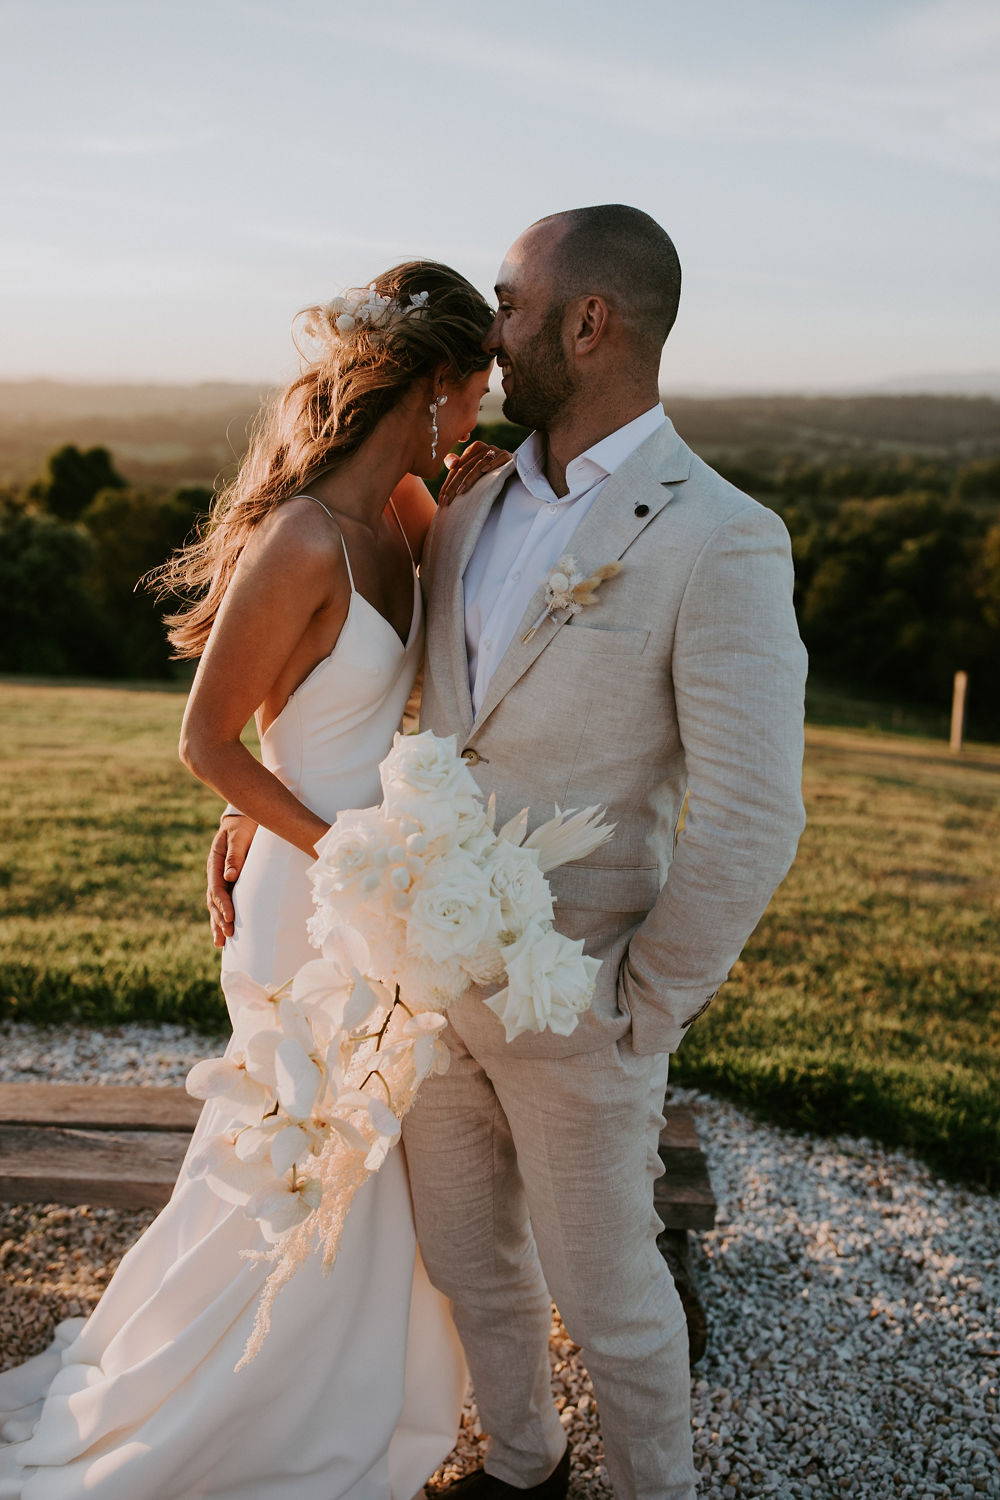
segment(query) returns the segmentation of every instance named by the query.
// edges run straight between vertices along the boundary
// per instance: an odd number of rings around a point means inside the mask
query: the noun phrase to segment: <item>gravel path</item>
[[[945,1184],[909,1158],[857,1139],[804,1137],[755,1122],[738,1108],[702,1094],[676,1090],[674,1098],[695,1107],[721,1211],[715,1231],[695,1238],[693,1261],[710,1320],[708,1353],[695,1372],[693,1405],[701,1500],[914,1497],[1000,1497],[998,1381],[999,1355],[998,1199]],[[150,1213],[0,1205],[0,1259],[7,1283],[0,1291],[0,1366],[14,1363],[44,1345],[56,1320],[92,1307],[121,1253],[150,1220]],[[0,1028],[0,1081],[181,1082],[192,1061],[217,1049],[179,1027],[44,1031],[21,1024]],[[575,1345],[554,1321],[552,1344],[557,1399],[576,1455],[573,1496],[604,1500],[612,1495],[601,1467],[594,1400]],[[456,1452],[439,1477],[454,1478],[475,1460],[480,1444],[474,1409],[469,1408]]]

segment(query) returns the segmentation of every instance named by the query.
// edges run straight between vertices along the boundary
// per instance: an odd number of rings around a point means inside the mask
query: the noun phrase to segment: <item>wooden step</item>
[[[191,1131],[203,1108],[202,1101],[192,1098],[182,1087],[144,1086],[110,1086],[30,1083],[0,1083],[0,1124],[77,1126],[96,1130],[113,1129],[140,1129],[144,1131]]]
[[[202,1105],[180,1088],[18,1083],[0,1085],[0,1200],[158,1208],[167,1202]],[[667,1230],[708,1229],[714,1224],[716,1206],[691,1110],[668,1104],[659,1150],[666,1170],[655,1187],[655,1207]]]
[[[125,1209],[162,1208],[169,1199],[202,1106],[181,1088],[0,1083],[0,1201],[98,1205]],[[712,1228],[716,1207],[691,1110],[668,1103],[659,1148],[666,1172],[655,1184],[655,1205],[665,1229],[657,1241],[677,1284],[688,1322],[691,1363],[703,1356],[706,1337],[706,1318],[691,1271],[687,1250],[687,1230]]]
[[[89,1130],[47,1125],[0,1125],[0,1201],[96,1205],[123,1208],[161,1208],[168,1201],[190,1139],[189,1133],[158,1130]]]
[[[711,1229],[714,1225],[717,1207],[704,1156],[698,1139],[694,1114],[689,1108],[670,1104],[669,1099],[665,1108],[666,1123],[660,1135],[659,1153],[665,1170],[654,1186],[654,1206],[666,1230]]]
[[[203,1104],[178,1087],[15,1083],[0,1085],[0,1197],[1,1201],[85,1204],[122,1208],[162,1208],[169,1198]]]

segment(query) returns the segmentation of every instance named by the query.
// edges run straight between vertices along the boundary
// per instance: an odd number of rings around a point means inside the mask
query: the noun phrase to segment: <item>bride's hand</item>
[[[477,440],[468,445],[461,454],[446,454],[444,462],[449,471],[438,495],[438,507],[446,507],[485,475],[509,462],[511,457],[509,452]]]

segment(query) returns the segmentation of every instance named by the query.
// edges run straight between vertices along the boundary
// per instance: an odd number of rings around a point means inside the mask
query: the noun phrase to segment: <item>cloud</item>
[[[508,40],[467,25],[442,25],[422,11],[417,22],[394,16],[391,24],[359,11],[330,23],[300,15],[292,24],[334,34],[358,56],[368,48],[448,65],[458,93],[470,79],[510,109],[512,97],[520,95],[570,114],[640,132],[642,137],[701,143],[787,142],[847,145],[873,155],[901,158],[965,176],[1000,179],[1000,10],[977,0],[933,0],[886,19],[875,12],[863,23],[839,25],[832,34],[818,32],[811,56],[771,48],[741,59],[739,67],[720,64],[708,53],[697,67],[690,62],[648,63],[641,54],[625,65],[569,43],[555,47],[533,36]],[[554,80],[569,81],[554,92]]]

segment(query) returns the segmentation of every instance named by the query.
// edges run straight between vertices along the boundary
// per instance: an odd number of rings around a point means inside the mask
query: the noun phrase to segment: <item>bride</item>
[[[305,925],[311,908],[307,872],[317,842],[342,808],[372,806],[379,798],[378,764],[390,747],[422,659],[422,600],[416,569],[435,505],[422,480],[437,474],[444,453],[473,429],[491,365],[481,346],[493,314],[472,286],[447,266],[419,261],[397,266],[365,289],[303,315],[319,354],[274,402],[235,480],[217,502],[207,534],[172,558],[160,575],[169,589],[194,593],[196,602],[168,620],[178,656],[201,658],[181,732],[181,757],[192,772],[261,825],[237,888],[235,932],[226,944],[222,967],[279,985],[312,956]],[[209,1101],[202,1113],[169,1205],[125,1257],[92,1317],[61,1323],[51,1349],[0,1377],[0,1500],[192,1500],[409,1500],[453,1446],[466,1372],[446,1304],[428,1282],[417,1252],[404,1161],[399,1148],[357,1194],[332,1271],[323,1275],[319,1249],[280,1295],[264,1350],[236,1373],[266,1270],[239,1252],[266,1248],[256,1221],[218,1198],[191,1166],[201,1144],[230,1124],[225,1101]],[[256,714],[261,760],[241,744],[242,728]],[[482,451],[469,464],[470,478],[507,456]]]

